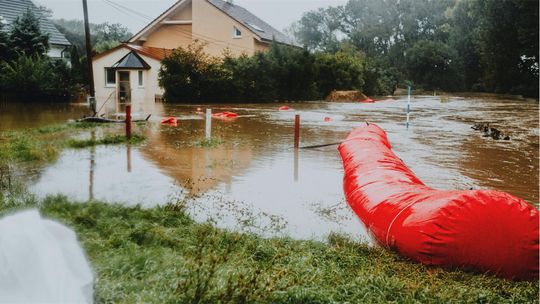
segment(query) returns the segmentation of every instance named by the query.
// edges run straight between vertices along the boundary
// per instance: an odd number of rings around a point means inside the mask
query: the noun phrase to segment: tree
[[[48,34],[43,34],[40,29],[39,20],[29,8],[23,15],[15,20],[9,35],[9,41],[10,49],[17,54],[21,55],[32,56],[34,55],[41,56],[46,53],[49,47],[49,38]]]
[[[9,51],[8,36],[6,32],[4,30],[4,25],[1,21],[0,24],[0,63],[7,60],[9,55]]]
[[[478,21],[478,25],[475,31],[476,45],[484,70],[483,79],[488,89],[495,92],[516,93],[522,93],[532,96],[538,96],[538,13],[539,5],[538,1],[502,0],[485,0],[471,2],[473,15]]]
[[[457,59],[458,57],[456,52],[443,42],[423,40],[416,43],[406,51],[406,62],[410,79],[419,84],[423,85],[425,89],[431,90],[440,89],[453,91],[462,89],[462,75],[460,72],[460,64]]]

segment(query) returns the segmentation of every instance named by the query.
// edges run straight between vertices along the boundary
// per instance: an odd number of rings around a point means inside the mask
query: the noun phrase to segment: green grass
[[[213,137],[214,138],[199,140],[201,141],[197,142],[196,146],[200,147],[209,148],[214,148],[222,144],[223,143],[221,139]]]
[[[138,144],[145,139],[140,135],[134,134],[129,140],[123,135],[106,134],[102,138],[82,140],[78,139],[74,139],[71,137],[82,131],[98,130],[105,131],[114,126],[107,125],[105,126],[99,124],[84,123],[67,123],[48,126],[41,128],[16,131],[11,131],[0,133],[0,165],[21,162],[45,162],[55,160],[61,150],[67,147],[76,148],[81,148],[104,144],[112,144],[125,143]]]
[[[136,144],[140,143],[144,141],[144,137],[136,134],[131,136],[131,138],[128,138],[124,135],[114,135],[108,134],[103,137],[98,139],[87,139],[83,140],[75,139],[71,139],[66,141],[66,146],[73,148],[82,148],[99,145],[104,145],[124,143]]]
[[[96,292],[97,302],[109,303],[511,303],[534,303],[538,301],[538,282],[513,282],[489,276],[427,267],[410,262],[386,250],[354,242],[343,236],[331,235],[326,242],[302,241],[285,238],[263,238],[253,235],[226,231],[207,224],[196,223],[187,216],[181,203],[148,209],[95,202],[71,202],[63,196],[47,198],[38,203],[33,200],[19,204],[0,204],[0,214],[29,205],[38,206],[46,217],[58,220],[75,229],[97,275]]]

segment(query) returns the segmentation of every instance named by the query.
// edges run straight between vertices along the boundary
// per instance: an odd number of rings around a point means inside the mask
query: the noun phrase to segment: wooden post
[[[93,75],[92,58],[92,51],[90,35],[90,30],[88,17],[87,0],[82,0],[83,6],[84,21],[85,33],[85,41],[87,61],[87,66],[88,70],[90,95],[91,97],[95,97],[95,92]]]
[[[294,148],[297,149],[299,148],[299,140],[300,122],[300,116],[301,115],[297,114],[295,116],[295,121],[294,138]]]
[[[205,130],[206,140],[210,140],[211,138],[211,132],[212,110],[210,109],[206,109],[206,113]]]
[[[131,105],[126,105],[126,115],[125,122],[126,136],[129,140],[131,137]]]

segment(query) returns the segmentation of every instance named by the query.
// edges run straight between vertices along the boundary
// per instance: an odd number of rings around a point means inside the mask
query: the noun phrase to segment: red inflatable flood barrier
[[[522,280],[537,280],[539,273],[539,214],[537,209],[523,200],[506,193],[492,190],[452,190],[446,191],[433,189],[423,184],[403,162],[393,153],[385,132],[375,124],[354,129],[338,148],[343,160],[344,170],[344,190],[348,203],[379,243],[413,260],[429,265],[434,265],[450,268],[459,268],[491,273],[504,278]]]
[[[224,119],[237,118],[238,116],[238,114],[231,112],[222,112],[213,114],[212,115],[213,118]]]

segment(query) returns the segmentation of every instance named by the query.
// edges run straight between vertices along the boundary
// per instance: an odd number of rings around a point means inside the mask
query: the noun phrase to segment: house
[[[49,50],[47,55],[52,58],[59,59],[64,58],[67,51],[71,44],[58,30],[50,20],[44,16],[31,0],[0,0],[0,22],[4,24],[4,29],[9,30],[10,26],[16,19],[24,14],[28,9],[33,12],[35,16],[39,18],[41,32],[49,35]]]
[[[153,101],[164,93],[158,84],[158,73],[160,66],[160,61],[174,48],[185,47],[196,41],[206,43],[204,51],[210,55],[221,56],[225,50],[234,56],[238,56],[242,54],[252,55],[259,51],[264,51],[270,48],[271,42],[293,45],[292,41],[286,36],[244,8],[234,4],[230,1],[214,0],[180,0],[173,5],[138,32],[126,43],[93,57],[93,64],[96,101],[99,109],[101,103],[114,103],[130,102],[134,111],[141,110],[137,103]]]

